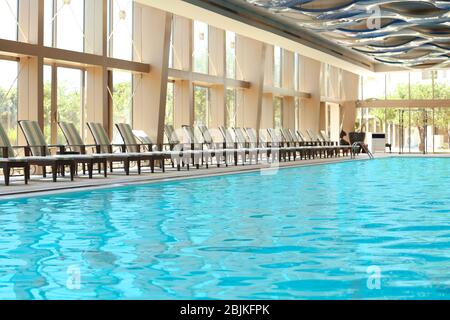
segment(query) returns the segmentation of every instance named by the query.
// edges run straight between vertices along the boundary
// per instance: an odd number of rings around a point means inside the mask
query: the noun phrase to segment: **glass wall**
[[[193,43],[194,47],[193,60],[193,71],[207,74],[209,71],[209,29],[207,24],[199,21],[194,21]]]
[[[112,100],[113,124],[120,123],[127,123],[132,125],[133,94],[133,77],[131,73],[127,72],[117,71],[113,71],[113,81]],[[117,143],[121,142],[120,136],[114,126],[113,140]]]
[[[194,125],[205,124],[203,125],[209,126],[209,112],[210,100],[209,102],[210,97],[209,88],[201,86],[194,86]]]
[[[234,32],[226,31],[226,77],[232,79],[236,78],[236,35]]]
[[[232,88],[227,88],[226,91],[226,121],[225,126],[228,127],[236,127],[236,115],[237,117],[236,110],[236,89]]]
[[[85,43],[84,14],[84,0],[73,0],[69,1],[65,0],[45,0],[44,5],[44,41],[45,45],[73,51],[84,51]]]
[[[45,65],[43,74],[44,92],[43,109],[44,107],[44,135],[47,143],[50,144],[52,143],[51,137],[52,117],[51,101],[52,99],[52,67],[48,65]]]
[[[172,125],[173,125],[174,121],[174,82],[168,82],[167,87],[166,105],[165,118],[165,124]]]
[[[450,70],[437,70],[439,71],[435,71],[434,88],[434,98],[437,99],[450,99]]]
[[[274,46],[273,70],[274,74],[273,75],[273,85],[276,87],[281,87],[282,83],[282,50],[279,46]]]
[[[432,81],[433,76],[431,71],[426,72],[410,72],[410,99],[433,99],[433,79]]]
[[[1,23],[0,32],[0,38],[10,40],[17,40],[18,36],[18,0],[4,0],[0,2],[0,19]]]
[[[137,55],[136,49],[134,51],[133,31],[134,1],[126,0],[108,0],[109,5],[108,20],[108,50],[109,56],[116,58],[127,60],[133,60],[133,55]],[[134,57],[139,61],[141,60],[139,56]]]
[[[273,105],[274,127],[275,129],[279,129],[282,128],[282,115],[283,101],[282,97],[274,97],[273,101]]]
[[[363,86],[362,84],[363,98],[364,100],[371,99],[385,99],[385,74],[376,74],[368,76],[367,76],[363,78]]]
[[[386,74],[386,98],[394,100],[395,99],[409,99],[409,73],[401,72],[390,73]],[[383,85],[381,82],[379,85]]]
[[[14,61],[0,60],[0,71],[1,69],[0,78],[0,122],[3,128],[6,132],[12,144],[17,144],[17,134],[18,90],[17,80],[18,72],[18,63]]]
[[[74,124],[81,136],[82,133],[83,115],[82,91],[83,93],[83,71],[79,69],[57,67],[57,117],[58,121],[69,122]],[[56,144],[63,144],[66,142],[63,135],[60,130],[57,130],[57,135]]]

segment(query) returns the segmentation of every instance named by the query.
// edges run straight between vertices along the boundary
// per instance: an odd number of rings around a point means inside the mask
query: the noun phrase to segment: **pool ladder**
[[[374,157],[370,150],[367,147],[363,142],[357,141],[359,142],[355,142],[352,144],[351,153],[351,157],[352,159],[356,157],[356,153],[357,147],[361,147],[369,157],[370,159],[374,159]]]

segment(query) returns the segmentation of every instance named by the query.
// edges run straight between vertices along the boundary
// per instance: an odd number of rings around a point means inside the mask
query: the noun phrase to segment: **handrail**
[[[358,141],[359,142],[354,142],[351,147],[352,147],[351,153],[351,157],[352,159],[356,157],[356,151],[355,151],[358,146],[362,148],[366,153],[369,157],[370,159],[374,159],[374,157],[370,150],[366,147],[368,146],[362,142]]]

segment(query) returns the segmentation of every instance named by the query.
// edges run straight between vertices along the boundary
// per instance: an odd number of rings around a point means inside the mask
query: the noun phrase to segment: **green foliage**
[[[113,123],[131,123],[132,117],[132,83],[127,81],[123,82],[114,84],[113,93]]]
[[[17,88],[13,87],[8,93],[9,88],[0,88],[0,122],[6,131],[9,138],[12,143],[15,143],[17,140],[17,103],[18,99],[17,94]]]
[[[205,87],[195,86],[194,89],[194,120],[196,124],[203,124],[207,126],[209,125],[209,89]]]
[[[282,127],[282,98],[276,97],[275,97],[273,101],[273,105],[274,123],[274,128],[277,129]]]
[[[236,125],[236,90],[234,89],[227,88],[226,91],[226,126],[229,127],[235,127]]]

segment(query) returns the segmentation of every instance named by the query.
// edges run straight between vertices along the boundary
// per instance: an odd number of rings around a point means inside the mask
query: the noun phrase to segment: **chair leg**
[[[30,168],[31,167],[27,164],[24,168],[24,174],[25,184],[28,184],[29,177],[30,173],[29,174]]]
[[[3,167],[3,171],[5,183],[6,186],[9,186],[10,180],[10,169],[8,165],[6,164],[4,168]]]
[[[46,166],[43,166],[42,169],[43,178],[46,178],[47,174],[46,176]]]
[[[163,156],[160,161],[161,163],[161,168],[163,173],[165,173],[165,161],[164,156]]]
[[[152,157],[150,160],[151,173],[154,173],[155,163],[155,159]]]
[[[104,169],[104,176],[106,179],[107,175],[107,162],[106,159],[103,163]],[[99,163],[99,172],[101,167],[101,166]]]
[[[88,169],[89,179],[92,179],[93,177],[93,161],[91,160],[88,164]],[[83,174],[85,174],[85,165],[83,162]]]
[[[76,165],[77,164],[73,163],[71,164],[70,165],[70,177],[71,181],[74,181],[74,177],[76,169]],[[63,167],[64,169],[64,166]]]
[[[59,166],[55,165],[50,166],[52,167],[52,174],[53,182],[56,182],[57,180],[57,171],[58,167]]]
[[[129,174],[129,170],[130,164],[129,160],[125,160],[124,162],[124,166],[125,172],[128,177]]]

